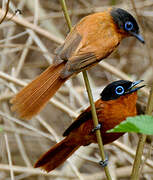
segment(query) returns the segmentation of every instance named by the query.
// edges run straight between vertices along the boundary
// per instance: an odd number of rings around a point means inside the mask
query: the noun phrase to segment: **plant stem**
[[[4,21],[6,17],[9,10],[9,6],[10,0],[8,0],[6,6],[5,14],[3,16],[0,21],[0,24]]]
[[[81,72],[83,73],[83,77],[85,82],[86,88],[88,94],[89,102],[90,100],[91,109],[93,120],[94,127],[96,127],[98,124],[98,120],[96,112],[96,110],[93,98],[91,89],[87,74],[87,72],[85,71]],[[104,160],[105,162],[105,157],[104,148],[103,144],[100,130],[96,130],[96,134],[97,140],[99,146],[100,154],[103,162]],[[69,29],[72,30],[72,27],[70,17],[69,17],[66,5],[65,0],[60,0],[61,5],[65,16],[65,18],[67,22]],[[111,178],[108,168],[108,166],[106,166],[104,167],[105,173],[106,175],[108,180],[111,180]]]
[[[140,171],[140,167],[142,159],[143,151],[146,139],[147,136],[145,134],[141,134],[139,138],[139,142],[138,143],[135,157],[133,167],[132,169],[131,180],[135,180],[139,179]],[[145,114],[148,115],[152,115],[153,105],[153,83],[151,89],[149,96]],[[135,12],[136,15],[139,22],[139,24],[141,24],[140,17],[138,14],[136,6],[134,0],[131,0],[131,3]],[[150,51],[148,52],[149,56],[149,57],[151,61]],[[143,35],[144,35],[144,31],[143,26],[141,26],[143,31]],[[147,47],[147,49],[149,49],[148,45],[146,45]]]
[[[134,163],[132,171],[131,180],[138,180],[139,178],[140,173],[139,172],[142,159],[141,159],[143,152],[144,147],[146,138],[146,135],[142,134],[141,133],[139,140],[136,152]],[[152,115],[153,105],[153,83],[151,88],[149,97],[148,102],[146,109],[146,113],[144,114],[148,115]]]
[[[146,135],[142,134],[140,134],[139,141],[138,143],[135,157],[133,167],[132,169],[131,180],[136,180],[140,179],[138,178],[139,174],[140,166],[142,159],[141,159],[143,152],[144,147],[146,138]]]
[[[68,12],[67,7],[65,1],[66,0],[60,0],[60,3],[65,17],[67,23],[70,31],[72,30],[72,26],[70,18]]]
[[[91,110],[93,119],[94,126],[95,128],[98,124],[98,119],[97,117],[96,110],[93,98],[91,89],[89,81],[87,74],[87,72],[85,71],[81,72],[83,73],[84,80],[85,82],[86,88],[88,95],[89,101],[91,106]],[[105,162],[105,157],[104,148],[103,144],[100,130],[96,130],[96,135],[99,148],[101,157],[103,162],[104,160]],[[109,171],[108,166],[106,166],[104,167],[105,173],[106,175],[108,180],[111,180],[111,177]]]

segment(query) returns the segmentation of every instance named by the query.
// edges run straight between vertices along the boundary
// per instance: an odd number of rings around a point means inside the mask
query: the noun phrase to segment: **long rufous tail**
[[[11,103],[14,105],[11,107],[12,111],[16,111],[22,119],[23,118],[28,119],[32,118],[32,116],[36,115],[44,106],[49,100],[56,92],[67,79],[64,79],[60,78],[60,73],[63,69],[65,64],[65,62],[62,63],[56,66],[54,65],[50,66],[39,76],[24,88],[12,99],[11,98]]]
[[[73,143],[73,145],[69,144],[67,141],[67,136],[65,139],[60,142],[56,144],[47,152],[35,163],[34,167],[36,168],[40,167],[48,172],[52,171],[54,169],[60,165],[67,159],[80,147],[77,143]]]

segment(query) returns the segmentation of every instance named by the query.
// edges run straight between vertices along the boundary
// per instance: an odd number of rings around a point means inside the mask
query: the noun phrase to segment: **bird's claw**
[[[102,159],[99,163],[102,167],[106,167],[108,164],[108,158],[106,158],[103,162]]]
[[[105,160],[101,160],[99,163],[103,168],[107,166],[108,164],[108,156],[105,152]]]
[[[101,124],[99,124],[91,130],[93,131],[91,132],[95,132],[97,130],[101,129]]]

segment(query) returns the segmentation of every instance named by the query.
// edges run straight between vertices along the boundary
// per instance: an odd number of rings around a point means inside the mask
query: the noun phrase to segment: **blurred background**
[[[61,9],[59,1],[55,0],[10,0],[7,8],[8,0],[0,0],[0,19],[4,18],[4,13],[8,10],[6,17],[0,25],[0,127],[2,130],[0,133],[0,180],[61,180],[71,180],[75,179],[88,180],[98,180],[105,179],[104,171],[97,163],[100,159],[98,146],[94,144],[85,147],[81,147],[72,157],[57,169],[48,174],[41,170],[32,168],[35,161],[53,145],[62,138],[63,132],[77,116],[80,112],[88,106],[88,101],[83,79],[81,73],[67,81],[38,116],[29,121],[23,121],[10,111],[10,99],[24,86],[47,68],[51,64],[55,49],[63,42],[66,36],[69,31]],[[66,0],[73,26],[77,22],[82,18],[91,13],[103,11],[105,9],[113,6],[122,8],[127,10],[135,16],[141,27],[141,31],[147,44],[143,45],[133,37],[123,40],[115,52],[104,61],[100,63],[88,71],[89,77],[91,83],[94,99],[97,99],[103,88],[109,83],[117,79],[137,80],[141,79],[145,80],[146,87],[139,92],[139,102],[146,104],[150,86],[153,80],[153,19],[153,0],[93,0],[76,0],[70,1]],[[105,150],[109,157],[109,167],[113,180],[128,180],[130,176],[134,155],[138,140],[138,135],[133,133],[127,133],[115,142],[105,146]],[[149,180],[153,179],[153,162],[151,137],[148,137],[144,152],[145,157],[141,171],[141,180]]]

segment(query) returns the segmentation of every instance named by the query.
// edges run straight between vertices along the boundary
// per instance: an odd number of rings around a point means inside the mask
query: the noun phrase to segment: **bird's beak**
[[[127,92],[128,94],[136,91],[140,89],[146,85],[143,85],[139,87],[134,88],[135,86],[144,81],[145,80],[139,80],[134,82],[133,82],[130,87],[129,87]]]
[[[145,43],[144,39],[141,35],[134,32],[130,32],[131,35],[137,38],[140,42],[144,44]]]

